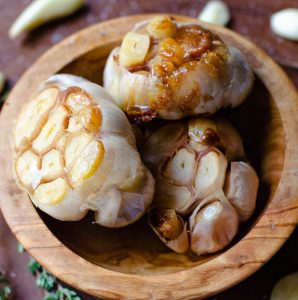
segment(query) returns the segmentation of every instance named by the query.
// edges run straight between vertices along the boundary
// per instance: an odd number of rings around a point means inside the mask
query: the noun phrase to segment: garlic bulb
[[[241,140],[237,132],[226,121],[197,118],[184,122],[167,123],[151,133],[145,142],[141,150],[142,158],[144,162],[156,177],[156,189],[154,203],[155,206],[172,208],[180,214],[185,215],[189,214],[192,210],[194,205],[208,196],[223,188],[225,180],[228,161],[224,153],[228,153],[232,157],[236,157],[243,156],[243,149]],[[229,137],[230,144],[227,144],[226,137],[226,132],[233,132]]]
[[[258,176],[252,167],[248,164],[244,162],[231,162],[230,170],[227,175],[224,192],[226,196],[229,201],[234,207],[238,213],[240,221],[244,222],[248,220],[251,216],[255,209],[256,204],[256,200],[259,182]]]
[[[176,214],[175,210],[171,209],[161,208],[156,208],[151,210],[149,214],[149,224],[153,230],[158,236],[162,242],[166,244],[169,248],[178,253],[183,253],[187,251],[189,247],[189,239],[187,229],[186,227],[187,225],[180,216]]]
[[[222,191],[218,191],[217,193],[208,197],[198,205],[192,214],[189,220],[189,224],[191,240],[191,250],[198,255],[217,252],[227,246],[235,236],[238,230],[239,221],[237,213],[235,210],[225,197]]]
[[[239,105],[245,98],[251,89],[253,81],[253,71],[240,50],[225,45],[217,35],[199,25],[178,23],[167,16],[160,16],[151,20],[147,27],[147,34],[142,27],[128,33],[123,40],[122,45],[113,50],[108,58],[104,72],[104,86],[114,98],[118,106],[130,116],[145,121],[158,117],[166,119],[179,119],[185,116],[190,116],[214,113],[222,107]]]
[[[16,180],[20,187],[27,192],[35,205],[48,214],[60,220],[74,221],[83,218],[89,209],[95,211],[95,221],[103,226],[112,227],[121,227],[133,222],[142,216],[152,201],[154,190],[154,180],[151,174],[142,163],[136,148],[134,135],[131,127],[124,113],[115,105],[110,97],[101,87],[82,78],[70,75],[53,75],[40,86],[38,90],[23,108],[16,123],[14,137],[14,168]]]

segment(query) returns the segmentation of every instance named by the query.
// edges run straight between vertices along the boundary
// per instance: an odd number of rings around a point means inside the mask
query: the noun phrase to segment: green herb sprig
[[[12,292],[10,286],[9,287],[10,282],[9,281],[4,275],[5,275],[3,271],[0,271],[0,300],[8,300],[12,299],[10,297]]]

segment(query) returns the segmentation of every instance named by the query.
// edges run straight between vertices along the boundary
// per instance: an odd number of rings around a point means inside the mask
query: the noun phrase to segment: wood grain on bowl
[[[102,79],[102,69],[109,51],[120,42],[125,33],[132,28],[133,24],[150,17],[149,15],[139,15],[109,21],[92,26],[73,35],[55,46],[47,52],[24,74],[11,93],[1,112],[0,123],[2,131],[0,138],[0,163],[2,167],[2,179],[0,183],[0,202],[3,213],[11,229],[30,254],[58,278],[73,286],[95,296],[110,299],[184,299],[201,298],[214,294],[239,282],[257,270],[272,257],[289,236],[298,222],[298,114],[298,98],[295,88],[280,68],[262,51],[250,42],[227,29],[205,24],[205,26],[214,30],[227,42],[241,49],[246,55],[258,78],[252,93],[244,104],[234,110],[228,110],[223,113],[232,121],[243,137],[249,159],[259,174],[261,181],[257,210],[252,221],[243,227],[233,244],[224,251],[214,256],[199,258],[192,256],[174,254],[164,247],[143,223],[144,219],[126,228],[112,231],[90,223],[90,216],[80,222],[74,223],[57,221],[36,210],[27,195],[18,189],[13,179],[12,171],[11,142],[14,121],[18,114],[21,106],[40,83],[52,74],[60,72],[69,72],[100,83]],[[196,20],[179,16],[174,16],[179,20],[200,23]]]

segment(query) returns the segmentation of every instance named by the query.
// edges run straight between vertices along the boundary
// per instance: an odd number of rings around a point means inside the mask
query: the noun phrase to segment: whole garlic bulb
[[[241,139],[236,130],[227,122],[221,119],[194,118],[186,121],[172,122],[167,123],[145,133],[145,141],[141,149],[142,160],[155,176],[156,180],[156,188],[155,195],[152,205],[154,209],[149,218],[149,223],[153,230],[167,246],[175,251],[185,251],[190,246],[193,251],[199,255],[216,252],[226,246],[233,238],[237,232],[239,222],[247,220],[252,214],[255,208],[258,185],[258,178],[252,166],[240,160],[245,160],[245,155]],[[190,236],[183,232],[183,226],[187,222],[189,226]],[[163,234],[168,231],[180,234],[173,237]],[[179,245],[178,249],[173,247],[173,242],[175,246]]]
[[[89,209],[93,210],[96,214],[95,221],[103,226],[112,227],[121,227],[133,222],[142,216],[152,201],[154,190],[154,180],[151,174],[142,163],[139,154],[136,149],[135,138],[131,127],[124,113],[113,103],[113,99],[99,86],[82,78],[71,75],[62,74],[52,76],[40,86],[38,90],[24,106],[16,123],[14,137],[14,167],[16,180],[20,187],[27,192],[35,205],[48,214],[60,220],[74,221],[83,218]]]
[[[251,67],[240,50],[226,45],[216,34],[196,24],[177,23],[168,16],[159,16],[149,21],[146,31],[142,27],[128,33],[124,38],[120,47],[114,48],[108,58],[104,72],[104,86],[113,97],[120,108],[130,116],[145,121],[158,117],[165,119],[176,120],[186,116],[196,116],[204,114],[213,114],[222,107],[230,106],[234,107],[242,103],[252,87],[254,75]]]

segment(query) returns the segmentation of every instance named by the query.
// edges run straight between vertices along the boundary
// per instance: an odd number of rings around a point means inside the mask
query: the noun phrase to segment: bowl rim
[[[14,87],[3,107],[0,116],[0,128],[4,128],[0,137],[0,162],[6,175],[0,182],[0,205],[5,219],[12,231],[28,252],[32,256],[51,273],[71,286],[95,296],[110,299],[127,298],[150,299],[184,299],[201,298],[215,294],[238,283],[256,271],[276,253],[293,231],[298,222],[298,187],[297,183],[298,175],[298,137],[297,133],[298,127],[298,96],[295,88],[282,69],[266,54],[254,44],[231,30],[202,22],[185,16],[169,14],[179,21],[197,23],[211,29],[232,41],[237,41],[241,50],[247,53],[251,51],[255,53],[252,64],[255,72],[270,91],[281,116],[285,139],[285,153],[283,171],[271,201],[265,212],[258,220],[250,232],[227,251],[203,264],[180,272],[163,275],[150,275],[124,274],[109,270],[89,262],[62,244],[47,227],[24,192],[17,188],[12,177],[11,164],[10,141],[13,125],[13,117],[16,113],[15,104],[18,97],[26,99],[37,86],[41,82],[54,73],[58,72],[72,61],[92,50],[108,43],[118,42],[133,24],[160,14],[143,14],[113,19],[93,25],[73,34],[48,50],[28,69]]]

